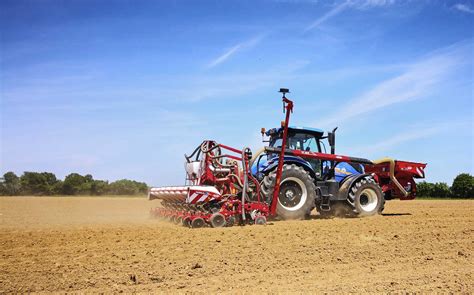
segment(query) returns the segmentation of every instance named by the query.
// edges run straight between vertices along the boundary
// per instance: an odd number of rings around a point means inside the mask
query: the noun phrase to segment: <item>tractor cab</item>
[[[326,146],[323,140],[332,135],[324,136],[324,131],[316,128],[306,127],[289,126],[286,148],[292,150],[298,150],[307,152],[328,153]],[[330,166],[329,161],[323,161],[319,159],[305,159],[295,156],[285,155],[284,160],[285,163],[292,163],[302,167],[306,170],[310,172],[311,176],[316,180],[322,180],[330,177],[328,174]],[[261,180],[266,172],[275,168],[278,164],[278,154],[267,154],[263,153],[259,155],[255,155],[255,159],[252,163],[252,174]],[[339,182],[349,175],[363,173],[362,166],[358,164],[338,163],[335,169],[335,179]],[[283,128],[273,128],[266,131],[262,128],[262,135],[268,136],[268,140],[264,141],[269,143],[269,147],[280,148],[282,144]]]

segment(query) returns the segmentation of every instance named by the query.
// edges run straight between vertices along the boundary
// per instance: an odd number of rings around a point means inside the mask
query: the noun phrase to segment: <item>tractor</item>
[[[160,199],[162,206],[151,210],[153,215],[192,227],[201,227],[207,225],[214,227],[231,226],[235,224],[265,224],[268,217],[278,219],[306,219],[315,208],[322,217],[359,217],[380,214],[384,209],[385,201],[395,198],[405,200],[414,199],[416,195],[416,187],[415,178],[425,178],[424,169],[427,164],[395,160],[388,158],[373,161],[362,158],[339,155],[335,154],[336,128],[326,133],[319,129],[305,127],[289,126],[290,118],[294,105],[286,96],[289,90],[281,87],[283,107],[286,116],[280,127],[267,130],[261,128],[262,140],[269,145],[254,153],[248,148],[238,149],[206,139],[190,156],[185,155],[186,182],[184,186],[153,188],[149,190],[149,200]],[[331,151],[326,152],[326,141]]]

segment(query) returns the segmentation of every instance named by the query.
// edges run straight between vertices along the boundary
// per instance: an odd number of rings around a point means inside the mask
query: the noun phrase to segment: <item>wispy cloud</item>
[[[464,44],[458,44],[438,51],[418,61],[413,62],[404,72],[393,78],[381,82],[368,91],[353,99],[346,104],[336,112],[322,121],[319,125],[328,126],[365,114],[399,103],[405,102],[424,97],[432,93],[434,87],[441,83],[456,67],[465,63],[469,63],[469,59],[466,59],[467,46]]]
[[[471,122],[467,121],[451,121],[445,123],[421,127],[419,126],[413,126],[413,128],[405,129],[401,132],[379,141],[374,144],[366,145],[359,147],[353,147],[354,152],[358,153],[371,154],[375,153],[380,154],[391,149],[397,149],[402,144],[415,142],[422,139],[430,138],[436,135],[444,133],[451,130],[460,130],[460,128],[469,130],[471,126]]]
[[[474,9],[469,6],[466,4],[457,3],[452,7],[457,10],[465,13],[474,14]]]
[[[304,29],[304,33],[305,32],[312,30],[319,27],[324,23],[349,8],[353,8],[362,10],[377,7],[389,6],[395,3],[395,0],[345,0],[334,7],[333,8],[317,19],[311,24]]]
[[[309,31],[318,27],[325,22],[337,15],[343,11],[351,5],[350,1],[347,0],[337,5],[329,11],[317,19],[311,24],[305,28],[304,32],[305,32]]]
[[[216,98],[229,98],[250,93],[255,90],[270,86],[279,87],[281,83],[291,81],[299,75],[299,70],[307,66],[310,62],[306,60],[294,60],[294,61],[273,66],[264,70],[242,73],[216,74],[211,71],[197,75],[193,74],[181,75],[148,75],[142,76],[140,82],[132,87],[122,86],[115,84],[101,83],[100,87],[94,83],[94,78],[101,79],[103,75],[75,75],[65,76],[61,74],[49,75],[47,80],[27,77],[18,86],[11,83],[2,91],[3,110],[7,113],[19,112],[25,114],[33,112],[75,113],[89,113],[105,111],[112,111],[145,112],[169,105],[169,101],[174,101],[180,103],[187,103]]]
[[[222,54],[207,64],[206,68],[212,68],[219,65],[224,62],[226,61],[232,56],[238,52],[242,50],[250,48],[256,45],[262,40],[263,36],[261,35],[240,43],[232,47],[227,50]]]
[[[362,9],[376,7],[380,7],[392,5],[395,3],[395,0],[364,0],[362,1],[352,1],[352,2],[355,6],[360,8]]]
[[[233,97],[246,94],[261,88],[273,85],[278,88],[280,83],[284,81],[288,82],[298,76],[297,72],[308,65],[310,61],[304,60],[294,60],[296,61],[275,66],[263,71],[245,74],[209,75],[205,75],[198,78],[192,77],[187,81],[183,81],[178,89],[172,89],[169,95],[178,100],[193,102],[219,97]],[[183,90],[182,84],[187,85]]]

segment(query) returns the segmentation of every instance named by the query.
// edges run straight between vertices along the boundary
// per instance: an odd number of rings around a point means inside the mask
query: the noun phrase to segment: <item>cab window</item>
[[[314,137],[307,138],[309,139],[304,140],[303,145],[303,149],[304,151],[319,152],[318,146]]]

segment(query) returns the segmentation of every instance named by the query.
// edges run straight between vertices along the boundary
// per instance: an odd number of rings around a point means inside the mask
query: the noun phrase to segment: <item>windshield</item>
[[[320,147],[318,142],[314,135],[307,134],[303,133],[292,133],[294,134],[289,134],[287,142],[287,148],[295,150],[309,151],[314,152],[320,152]],[[279,138],[275,137],[271,139],[270,146],[278,148],[282,146],[282,139],[278,137]]]

